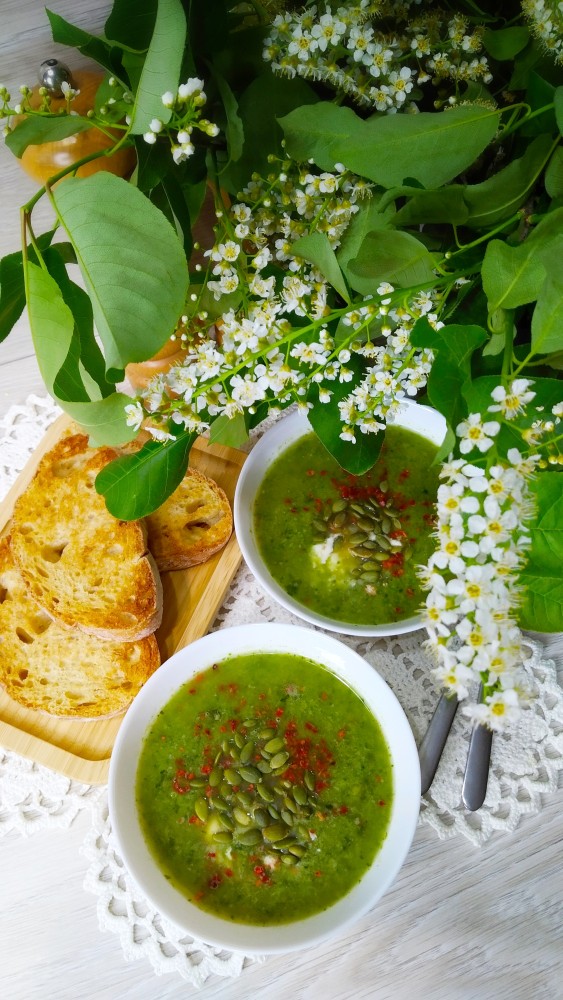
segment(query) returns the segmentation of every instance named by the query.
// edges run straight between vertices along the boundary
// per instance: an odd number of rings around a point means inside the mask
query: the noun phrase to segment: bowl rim
[[[275,580],[262,559],[255,539],[252,512],[257,490],[268,468],[287,448],[305,434],[313,432],[313,428],[303,410],[297,410],[281,417],[259,440],[249,454],[239,476],[235,492],[233,510],[235,534],[245,562],[263,589],[285,609],[300,619],[329,631],[352,636],[371,637],[397,635],[412,632],[424,627],[424,621],[420,613],[399,621],[370,626],[333,619],[307,608],[289,595]],[[410,400],[403,400],[394,422],[396,426],[404,427],[417,433],[439,446],[443,442],[447,428],[446,419],[437,410]]]
[[[111,757],[108,784],[108,801],[110,820],[120,854],[128,870],[148,900],[160,914],[189,934],[212,945],[251,956],[290,952],[313,946],[342,932],[373,907],[390,885],[406,858],[417,826],[420,804],[420,771],[417,747],[407,718],[396,696],[376,670],[356,652],[332,636],[298,625],[270,623],[235,626],[210,633],[177,652],[151,676],[132,703],[119,730]],[[326,910],[307,918],[284,924],[265,927],[249,924],[236,924],[197,908],[167,881],[149,852],[138,821],[135,798],[135,780],[139,753],[145,734],[160,710],[180,687],[196,673],[228,655],[255,651],[294,652],[322,664],[352,687],[372,711],[380,725],[391,754],[394,782],[393,800],[387,836],[372,865],[352,890]]]

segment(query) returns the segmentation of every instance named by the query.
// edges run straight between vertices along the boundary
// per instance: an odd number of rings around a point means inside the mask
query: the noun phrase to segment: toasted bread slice
[[[231,507],[225,493],[214,480],[190,467],[181,483],[161,507],[147,517],[148,544],[160,571],[184,569],[204,562],[225,546],[231,535],[233,524]]]
[[[11,698],[26,707],[60,717],[82,719],[97,719],[124,711],[147,679],[159,665],[160,659],[157,643],[153,635],[136,642],[115,642],[99,639],[77,630],[71,631],[59,625],[31,598],[14,561],[8,537],[0,540],[0,684]]]
[[[118,454],[111,448],[89,448],[86,435],[77,434],[63,438],[42,458],[33,481],[15,503],[12,526],[12,548],[16,562],[32,598],[63,626],[76,627],[97,637],[119,641],[133,641],[147,636],[159,626],[162,615],[162,587],[157,567],[147,550],[146,531],[142,523],[117,520],[108,511],[103,497],[96,493],[94,482],[98,472]]]

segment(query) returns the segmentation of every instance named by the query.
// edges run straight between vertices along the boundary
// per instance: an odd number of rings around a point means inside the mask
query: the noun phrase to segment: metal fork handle
[[[430,787],[435,776],[441,756],[459,704],[456,696],[443,693],[439,700],[427,730],[419,748],[419,759],[421,771],[421,793],[424,794]]]

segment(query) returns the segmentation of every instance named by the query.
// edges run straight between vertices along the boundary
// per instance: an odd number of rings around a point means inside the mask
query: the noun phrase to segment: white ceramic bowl
[[[259,440],[247,459],[238,480],[234,502],[234,520],[236,536],[245,561],[263,588],[281,605],[299,618],[325,629],[343,634],[363,636],[378,636],[411,632],[422,627],[421,617],[417,615],[394,622],[375,625],[359,625],[333,619],[306,607],[290,596],[272,576],[263,560],[256,541],[254,530],[254,504],[256,495],[268,467],[292,444],[301,437],[311,432],[312,428],[305,414],[297,411],[282,418]],[[398,426],[415,432],[438,446],[442,443],[446,432],[446,420],[437,410],[406,400],[394,422]]]
[[[148,899],[161,914],[200,940],[249,955],[285,952],[309,947],[343,930],[371,908],[393,881],[409,850],[417,822],[420,800],[420,774],[417,749],[409,724],[396,697],[375,670],[362,657],[331,636],[298,625],[258,624],[229,628],[207,635],[173,655],[148,681],[134,700],[123,721],[111,757],[109,777],[109,812],[120,853],[129,871]],[[136,771],[143,739],[159,711],[183,684],[195,674],[230,655],[257,651],[284,652],[303,655],[329,669],[357,692],[378,720],[390,751],[394,781],[394,795],[387,838],[371,867],[352,891],[324,912],[296,922],[268,927],[232,923],[197,908],[169,883],[158,867],[146,844],[140,827],[135,798]]]

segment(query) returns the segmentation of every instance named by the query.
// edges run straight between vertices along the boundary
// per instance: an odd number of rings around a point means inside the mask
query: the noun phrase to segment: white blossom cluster
[[[547,50],[558,63],[563,62],[563,3],[546,0],[523,0],[522,8],[530,23],[531,28],[534,33],[541,41]]]
[[[498,731],[515,718],[527,694],[520,669],[522,658],[521,635],[514,616],[519,597],[518,576],[526,560],[531,541],[526,526],[534,512],[528,481],[541,462],[538,454],[528,455],[513,446],[503,459],[493,452],[502,422],[473,413],[456,428],[461,455],[488,456],[479,466],[462,457],[443,464],[437,502],[436,550],[420,574],[428,593],[424,612],[429,644],[437,661],[436,675],[441,683],[461,700],[473,696],[480,681],[484,683],[484,699],[464,710],[476,721]],[[515,379],[507,389],[501,385],[495,388],[489,411],[507,423],[515,419],[535,396],[527,379]]]
[[[297,76],[321,82],[345,93],[361,105],[388,114],[401,110],[418,111],[415,100],[421,95],[416,88],[430,81],[452,80],[456,83],[471,81],[489,82],[492,78],[486,58],[482,53],[482,31],[471,27],[467,19],[459,15],[449,16],[441,12],[419,13],[417,3],[372,3],[368,0],[361,1],[334,9],[328,4],[307,7],[303,12],[286,12],[275,17],[264,47],[263,58],[271,64],[274,71],[292,78]]]
[[[186,83],[180,84],[176,93],[168,92],[162,95],[162,105],[171,111],[170,119],[165,123],[159,117],[151,120],[148,131],[143,135],[144,141],[151,145],[156,143],[159,135],[166,135],[171,143],[172,155],[175,163],[180,164],[194,154],[195,149],[192,139],[193,131],[196,129],[211,137],[219,135],[219,127],[202,116],[202,109],[207,99],[204,89],[204,82],[198,78],[189,78]]]
[[[350,304],[341,302],[316,267],[296,255],[292,244],[311,230],[325,234],[333,250],[338,250],[341,238],[364,197],[369,196],[370,185],[343,169],[316,174],[288,159],[282,160],[280,172],[263,180],[255,176],[234,205],[219,212],[215,245],[206,254],[209,263],[200,285],[192,284],[186,319],[203,335],[194,339],[184,360],[167,374],[153,380],[128,409],[130,424],[137,427],[149,416],[152,432],[167,435],[166,422],[170,419],[192,430],[204,431],[218,414],[233,417],[246,411],[254,413],[259,404],[283,408],[294,402],[307,406],[313,385],[321,403],[329,403],[337,386],[349,385],[349,392],[340,403],[343,440],[355,440],[355,433],[375,433],[392,418],[402,397],[413,396],[425,385],[432,358],[431,353],[411,346],[410,329],[421,315],[437,326],[440,292],[420,292],[411,296],[384,283],[375,294]],[[209,305],[210,292],[217,305],[212,311]]]

